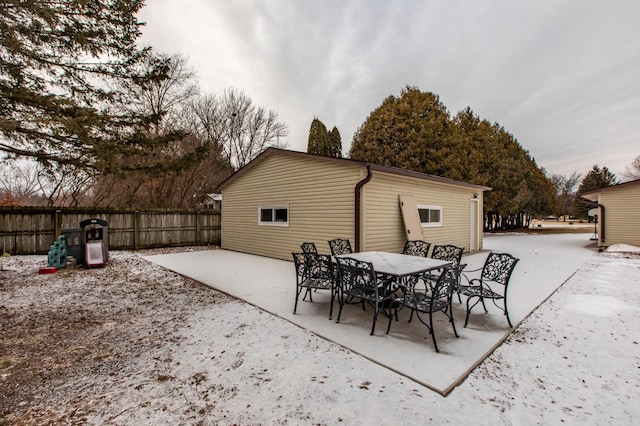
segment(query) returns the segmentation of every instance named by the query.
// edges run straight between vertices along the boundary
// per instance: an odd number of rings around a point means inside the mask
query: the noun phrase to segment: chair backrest
[[[507,253],[499,253],[491,252],[487,258],[483,267],[481,276],[482,282],[491,281],[507,286],[513,271],[519,259]]]
[[[332,259],[330,255],[324,255],[316,253],[309,253],[293,252],[292,254],[295,266],[298,284],[302,283],[305,279],[311,278],[332,280],[334,279]]]
[[[304,242],[301,244],[301,248],[303,252],[304,253],[318,253],[316,246],[313,242]]]
[[[431,244],[422,240],[407,240],[403,250],[403,254],[416,256],[427,257]]]
[[[360,261],[352,258],[344,257],[336,259],[338,270],[338,275],[342,291],[348,293],[356,289],[370,289],[372,297],[377,297],[378,288],[377,281],[377,276],[372,264],[369,262]]]
[[[308,277],[307,257],[305,253],[293,252],[292,255],[294,262],[296,273],[296,279],[298,284]]]
[[[337,255],[350,254],[353,252],[349,241],[350,240],[346,239],[337,238],[332,240],[328,241],[332,255],[337,256]]]
[[[308,275],[309,277],[317,279],[329,280],[334,281],[333,267],[334,268],[331,256],[329,255],[314,253],[305,253]]]
[[[442,260],[453,262],[453,266],[456,266],[460,264],[464,250],[464,248],[453,245],[435,245],[432,252],[432,258]]]
[[[452,294],[458,283],[461,269],[459,265],[454,266],[449,266],[444,268],[437,281],[432,291],[432,300],[450,300]]]

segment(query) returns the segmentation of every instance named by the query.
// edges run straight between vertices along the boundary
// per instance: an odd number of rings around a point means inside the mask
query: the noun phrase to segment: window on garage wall
[[[260,205],[258,212],[258,224],[265,226],[278,226],[289,227],[289,205]]]
[[[419,214],[422,227],[439,227],[443,226],[443,221],[442,206],[426,205],[419,205],[417,206]]]

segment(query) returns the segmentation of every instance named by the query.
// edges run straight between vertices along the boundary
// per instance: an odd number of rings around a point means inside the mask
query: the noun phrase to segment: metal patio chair
[[[499,253],[491,252],[488,256],[482,268],[480,269],[469,271],[463,275],[469,284],[465,285],[458,285],[457,291],[459,295],[464,295],[468,297],[466,302],[467,310],[464,328],[467,326],[469,317],[472,310],[478,303],[482,303],[486,314],[488,312],[484,300],[489,299],[493,301],[494,305],[504,312],[510,328],[512,326],[507,307],[507,291],[511,276],[516,265],[519,260],[513,256],[507,253]],[[466,274],[481,271],[480,277],[469,279]],[[499,300],[503,301],[502,306],[497,305]],[[470,303],[475,300],[473,304]]]
[[[445,314],[451,323],[455,336],[459,337],[456,330],[453,316],[452,301],[452,294],[457,285],[460,272],[460,265],[445,267],[430,292],[419,290],[414,287],[407,288],[405,294],[400,298],[394,300],[394,304],[396,311],[403,308],[407,308],[411,310],[411,314],[410,323],[414,313],[415,313],[420,322],[428,328],[433,341],[436,352],[439,352],[434,331],[433,316],[434,313],[441,312]],[[390,316],[387,333],[392,320]],[[424,317],[428,315],[428,322]]]
[[[296,271],[296,294],[293,314],[296,314],[299,297],[303,290],[305,291],[303,298],[303,302],[309,294],[309,301],[313,303],[312,296],[312,291],[323,290],[329,290],[331,295],[329,319],[332,319],[333,307],[334,302],[337,292],[335,276],[331,256],[314,253],[292,253]]]
[[[374,335],[378,314],[381,312],[386,312],[387,304],[386,286],[382,285],[378,280],[376,272],[370,262],[365,262],[346,257],[335,258],[338,270],[339,314],[336,322],[340,322],[342,311],[345,304],[362,302],[363,311],[366,304],[370,304],[374,308],[373,318],[373,322],[370,335]]]

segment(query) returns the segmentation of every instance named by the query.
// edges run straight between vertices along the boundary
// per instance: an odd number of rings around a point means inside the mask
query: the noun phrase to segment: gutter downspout
[[[601,204],[597,204],[600,210],[600,214],[598,218],[600,222],[600,231],[599,236],[600,240],[600,244],[604,245],[605,241],[605,206]]]
[[[361,234],[360,230],[361,220],[361,198],[362,188],[372,179],[371,166],[370,164],[367,164],[367,176],[356,184],[355,189],[355,217],[354,224],[355,246],[355,252],[360,252],[361,244]]]

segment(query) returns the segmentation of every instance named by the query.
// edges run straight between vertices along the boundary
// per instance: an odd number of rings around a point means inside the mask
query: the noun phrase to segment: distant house
[[[580,197],[598,204],[598,247],[606,247],[616,244],[626,244],[640,247],[640,179],[583,193]]]
[[[218,186],[224,200],[221,216],[222,248],[282,259],[291,259],[291,252],[300,250],[300,243],[307,241],[315,242],[320,252],[329,253],[328,240],[340,237],[349,239],[355,251],[369,251],[376,250],[401,252],[407,238],[424,240],[436,244],[452,244],[463,247],[466,251],[482,249],[483,213],[483,192],[491,188],[415,172],[346,159],[329,157],[273,148],[269,148]],[[412,226],[406,225],[408,216],[415,219]]]
[[[217,210],[221,209],[222,195],[220,194],[207,194],[207,198],[206,196],[204,203],[203,201],[203,207],[206,209],[212,209]]]

